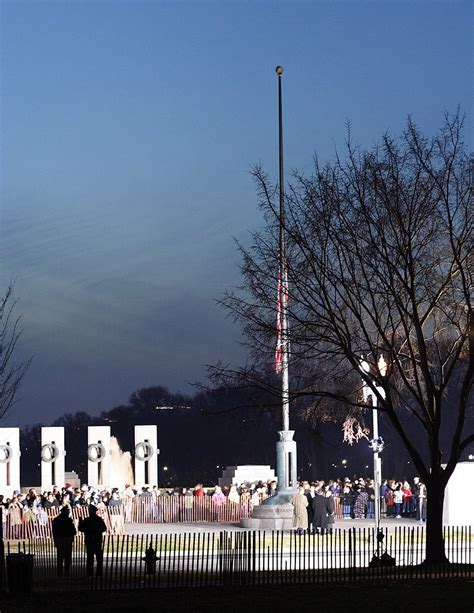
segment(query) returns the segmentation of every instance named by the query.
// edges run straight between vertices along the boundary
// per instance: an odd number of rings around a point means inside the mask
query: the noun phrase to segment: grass
[[[177,534],[132,536],[110,536],[105,539],[105,550],[110,553],[120,551],[132,553],[145,551],[150,541],[158,553],[174,552],[178,553],[191,552],[195,554],[222,550],[219,534],[213,533],[202,533],[198,536],[195,532]],[[271,550],[287,552],[300,550],[329,552],[331,548],[335,553],[349,549],[349,531],[336,531],[331,535],[322,535],[297,537],[287,532],[266,533],[262,532],[256,533],[255,540],[250,544],[254,550],[267,553]],[[381,547],[396,550],[408,546],[420,547],[425,545],[425,531],[412,534],[404,531],[395,535],[387,535]],[[5,552],[8,544],[11,552],[17,552],[19,547],[23,550],[22,544],[26,543],[26,550],[35,553],[49,549],[54,550],[51,538],[39,538],[30,541],[20,540],[5,541]],[[365,531],[353,530],[350,537],[351,547],[359,552],[376,546],[374,535]],[[445,540],[447,551],[458,544],[464,546],[474,543],[474,533],[470,535],[453,533]],[[229,533],[229,539],[226,544],[227,547],[241,548],[244,543],[243,533]],[[247,543],[253,538],[248,532]],[[82,538],[75,541],[78,545]]]

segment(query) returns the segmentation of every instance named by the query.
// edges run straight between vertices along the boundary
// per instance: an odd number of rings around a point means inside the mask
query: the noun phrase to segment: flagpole
[[[285,217],[283,155],[282,87],[282,81],[281,76],[284,69],[277,65],[278,85],[279,161],[279,192],[280,198],[279,221],[279,268],[277,298],[277,343],[275,355],[275,365],[276,373],[282,375],[282,430],[278,431],[279,439],[276,443],[276,463],[277,493],[253,508],[251,517],[241,518],[241,526],[255,530],[291,530],[293,525],[293,506],[291,502],[294,496],[297,477],[297,454],[296,443],[293,439],[294,431],[289,430],[289,346],[287,265],[285,249]]]
[[[280,277],[279,290],[280,294],[279,298],[281,309],[281,332],[282,354],[281,358],[282,386],[282,431],[289,431],[289,383],[288,326],[287,297],[288,285],[285,246],[285,217],[284,194],[284,175],[283,152],[283,124],[282,101],[282,78],[283,68],[277,65],[276,70],[278,77],[278,112],[279,134],[279,271]]]
[[[280,200],[279,215],[279,268],[278,301],[280,308],[278,325],[280,329],[280,366],[276,371],[282,374],[282,430],[278,432],[279,436],[276,446],[277,455],[276,462],[278,485],[278,493],[290,497],[296,484],[297,476],[296,444],[293,440],[294,431],[290,430],[289,419],[289,337],[288,314],[288,276],[285,239],[285,229],[286,225],[285,214],[283,148],[282,80],[283,68],[277,65],[276,70],[278,77],[278,113],[279,135],[279,196]],[[281,503],[284,500],[280,497]]]

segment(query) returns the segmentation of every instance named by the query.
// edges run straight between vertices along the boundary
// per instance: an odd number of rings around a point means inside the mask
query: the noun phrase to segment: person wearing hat
[[[69,575],[72,559],[72,546],[76,531],[72,518],[70,516],[70,511],[68,506],[63,506],[60,511],[59,515],[52,521],[52,529],[54,544],[57,551],[57,572],[58,576],[62,576],[64,566],[64,573],[67,577]]]
[[[103,557],[102,546],[102,535],[108,530],[102,518],[97,515],[97,507],[92,504],[89,507],[89,516],[79,522],[79,530],[84,533],[87,557],[86,572],[87,576],[92,576],[94,564],[94,556],[97,561],[96,572],[96,576],[102,576],[102,570]]]

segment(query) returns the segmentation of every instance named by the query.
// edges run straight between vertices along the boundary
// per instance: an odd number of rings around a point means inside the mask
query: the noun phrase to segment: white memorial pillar
[[[474,492],[472,486],[474,482],[474,461],[459,462],[456,466],[447,484],[444,501],[443,512],[443,524],[455,526],[474,526],[474,514],[473,510],[474,500]]]
[[[101,486],[107,487],[110,486],[110,458],[111,454],[110,449],[110,426],[88,426],[88,448],[87,452],[88,460],[88,485],[96,487]]]
[[[65,458],[64,427],[41,427],[41,491],[50,491],[54,485],[62,488],[65,484]]]
[[[20,489],[20,429],[16,427],[11,428],[0,428],[0,493],[6,497],[11,497],[13,492]]]
[[[135,425],[134,429],[135,433],[135,483],[136,487],[151,486],[158,485],[158,458],[159,450],[157,447],[157,425]]]

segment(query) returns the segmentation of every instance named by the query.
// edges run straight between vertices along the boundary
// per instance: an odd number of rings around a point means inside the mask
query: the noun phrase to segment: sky
[[[245,361],[238,328],[215,303],[225,290],[240,283],[237,240],[249,244],[251,232],[263,226],[250,169],[259,162],[276,178],[278,167],[277,92],[276,64],[283,65],[284,142],[287,179],[292,168],[310,172],[315,152],[324,162],[344,147],[347,120],[351,122],[353,140],[370,148],[384,132],[400,133],[409,114],[430,135],[442,124],[444,110],[455,112],[459,104],[467,116],[466,141],[472,147],[473,5],[471,1],[281,1],[49,1],[0,0],[0,290],[13,278],[24,330],[14,358],[18,361],[34,356],[14,407],[2,425],[45,424],[65,413],[85,410],[93,414],[126,403],[130,394],[141,387],[163,385],[174,391],[195,393],[191,383],[205,380],[206,364]]]

